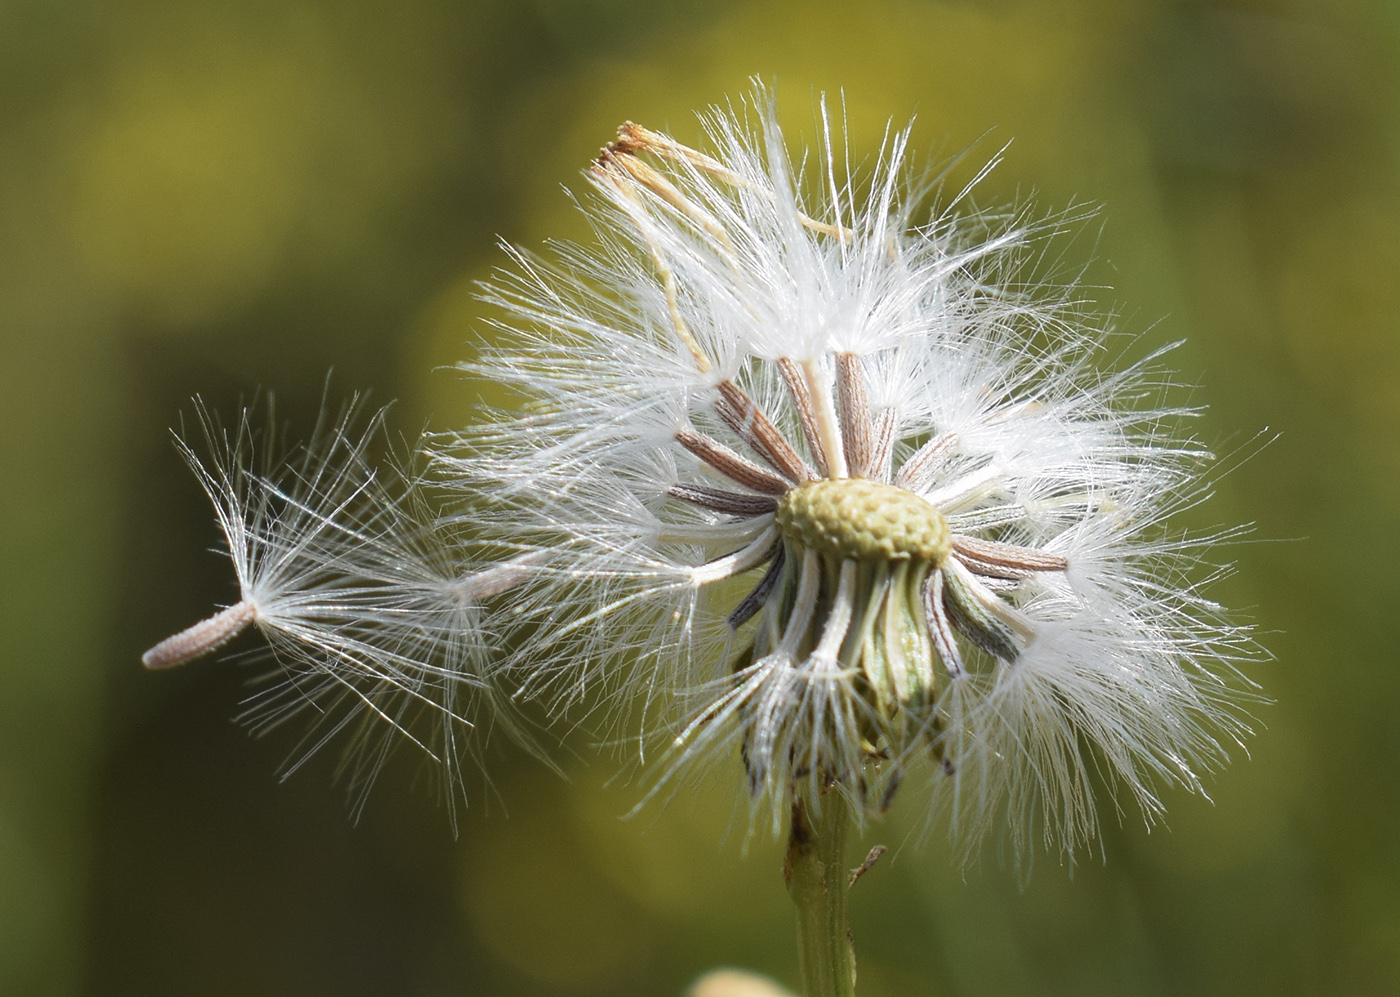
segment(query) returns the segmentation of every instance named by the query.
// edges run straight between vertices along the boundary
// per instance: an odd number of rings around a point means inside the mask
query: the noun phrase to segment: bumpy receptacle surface
[[[780,499],[775,521],[786,540],[819,552],[857,560],[922,560],[938,566],[947,558],[951,543],[948,525],[939,510],[909,490],[863,479],[809,481],[793,488]]]

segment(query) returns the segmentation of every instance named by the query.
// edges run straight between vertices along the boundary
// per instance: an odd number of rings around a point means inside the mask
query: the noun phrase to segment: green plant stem
[[[797,908],[797,931],[799,962],[804,997],[853,997],[855,990],[855,959],[847,912],[847,897],[850,873],[844,862],[844,848],[850,817],[847,804],[839,792],[829,792],[820,802],[819,809],[799,796],[793,803],[788,848],[784,872],[788,890]]]

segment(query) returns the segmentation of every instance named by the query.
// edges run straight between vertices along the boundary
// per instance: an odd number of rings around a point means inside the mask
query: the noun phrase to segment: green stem
[[[839,792],[832,791],[821,800],[819,810],[799,796],[793,803],[788,848],[784,873],[788,889],[798,911],[797,928],[799,962],[804,997],[855,997],[855,960],[847,913],[847,897],[850,873],[844,862],[844,848],[850,817],[847,804]]]

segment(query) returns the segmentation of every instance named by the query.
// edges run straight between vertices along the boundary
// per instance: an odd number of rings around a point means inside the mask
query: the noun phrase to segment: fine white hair
[[[1169,404],[1159,356],[1107,370],[1110,332],[1081,300],[1073,278],[1054,274],[1047,247],[1084,217],[975,209],[967,188],[925,216],[936,186],[910,179],[906,131],[890,131],[867,172],[849,168],[823,112],[817,154],[795,157],[785,144],[770,97],[760,87],[749,104],[708,114],[709,152],[628,123],[591,168],[593,244],[553,246],[547,259],[518,249],[484,294],[505,316],[469,372],[515,391],[524,404],[435,442],[439,475],[471,496],[469,510],[507,550],[537,559],[529,577],[502,602],[520,644],[506,664],[515,694],[610,733],[631,730],[642,748],[661,743],[660,786],[742,757],[756,816],[779,827],[796,786],[840,790],[866,815],[884,809],[911,771],[928,771],[934,803],[964,847],[1001,828],[1021,853],[1037,841],[1069,853],[1097,835],[1092,786],[1097,777],[1126,792],[1150,822],[1160,813],[1162,785],[1193,789],[1247,730],[1239,707],[1250,695],[1233,664],[1256,654],[1247,630],[1230,623],[1206,593],[1209,548],[1234,532],[1192,538],[1172,529],[1167,518],[1207,497],[1209,453],[1182,429],[1192,411]],[[933,507],[953,538],[922,581],[899,566],[824,569],[774,518],[782,496],[818,479],[868,481]],[[858,627],[903,626],[879,601],[901,584],[926,601],[907,628],[908,649],[879,651],[918,677],[894,675],[887,693],[860,658]]]

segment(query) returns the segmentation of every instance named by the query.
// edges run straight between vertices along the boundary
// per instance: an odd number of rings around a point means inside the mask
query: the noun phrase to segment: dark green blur
[[[919,115],[913,148],[946,155],[979,141],[970,163],[1015,140],[979,197],[996,203],[1035,189],[1043,206],[1103,205],[1078,245],[1100,302],[1149,347],[1186,337],[1173,361],[1209,410],[1197,429],[1221,450],[1250,452],[1190,525],[1255,521],[1257,541],[1227,552],[1241,567],[1218,595],[1253,616],[1276,660],[1250,669],[1274,703],[1257,709],[1259,734],[1209,786],[1214,803],[1171,793],[1168,825],[1151,831],[1104,799],[1104,850],[1071,871],[1042,855],[1026,888],[994,844],[964,873],[907,805],[861,842],[892,847],[852,896],[862,997],[933,994],[1392,994],[1400,992],[1400,46],[1400,10],[1379,0],[1214,3],[531,0],[302,0],[14,0],[0,5],[0,993],[22,995],[667,995],[722,962],[795,980],[793,925],[775,844],[761,834],[748,848],[728,785],[620,821],[639,796],[581,741],[566,783],[517,753],[499,751],[455,841],[419,764],[404,751],[352,827],[329,752],[282,784],[274,777],[297,732],[252,739],[230,721],[252,671],[208,661],[165,675],[142,672],[139,652],[230,599],[234,586],[206,502],[170,447],[168,430],[196,391],[226,415],[257,388],[275,389],[283,415],[308,428],[332,367],[332,396],[369,388],[405,434],[466,419],[473,390],[440,368],[463,358],[477,322],[471,284],[499,261],[495,236],[526,244],[587,231],[561,191],[624,118],[698,140],[693,110],[744,93],[751,73],[775,81],[790,134],[811,136],[815,95],[844,89],[855,147],[873,151],[887,120]],[[1280,438],[1262,451],[1248,442],[1263,428]]]

